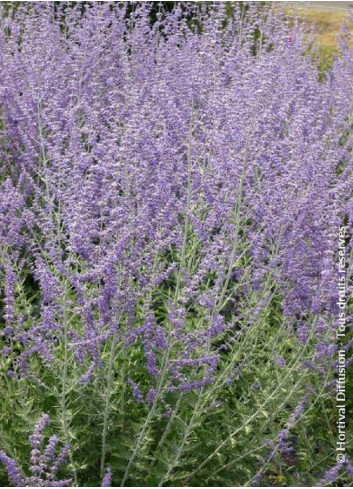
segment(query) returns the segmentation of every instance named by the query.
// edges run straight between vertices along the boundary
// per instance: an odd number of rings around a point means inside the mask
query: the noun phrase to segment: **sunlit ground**
[[[300,7],[291,7],[287,11],[292,15],[298,15],[308,22],[310,28],[314,27],[314,32],[316,33],[320,52],[320,64],[323,69],[327,68],[330,64],[334,56],[338,51],[338,39],[342,24],[347,23],[348,25],[349,15],[348,13],[328,11],[323,11]],[[353,33],[352,24],[353,26],[353,18],[348,29]]]

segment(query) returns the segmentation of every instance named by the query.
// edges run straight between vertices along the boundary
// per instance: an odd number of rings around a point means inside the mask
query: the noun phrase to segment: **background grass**
[[[320,68],[325,71],[329,68],[335,55],[339,52],[339,44],[338,40],[342,24],[346,22],[349,18],[349,14],[341,12],[332,12],[316,10],[317,9],[301,8],[291,7],[288,11],[291,16],[297,16],[307,22],[308,30],[316,34],[319,46],[320,64]],[[350,27],[350,30],[353,34],[353,31]]]

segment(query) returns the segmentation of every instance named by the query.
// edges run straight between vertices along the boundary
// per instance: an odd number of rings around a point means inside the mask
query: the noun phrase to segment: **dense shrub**
[[[181,2],[169,13],[160,8],[153,23],[150,16],[151,3],[55,3],[22,4],[13,14],[6,6],[1,13],[0,56],[1,157],[0,226],[1,246],[0,277],[2,317],[1,404],[2,483],[17,485],[132,485],[139,486],[348,484],[353,481],[350,461],[336,464],[337,416],[335,408],[338,234],[343,225],[348,257],[352,257],[353,187],[351,146],[352,102],[352,53],[343,37],[341,53],[324,79],[320,80],[301,26],[287,20],[280,8],[249,3],[245,9],[237,3],[230,17],[223,2],[204,6]],[[352,342],[347,329],[347,366],[351,359]]]

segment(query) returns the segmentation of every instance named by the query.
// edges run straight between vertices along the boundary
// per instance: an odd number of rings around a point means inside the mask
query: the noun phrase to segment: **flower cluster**
[[[7,456],[4,452],[0,452],[0,459],[6,469],[10,482],[16,487],[67,487],[71,486],[72,479],[64,480],[56,480],[55,477],[57,472],[67,459],[69,446],[64,446],[59,453],[56,453],[59,440],[57,436],[53,435],[48,441],[47,445],[43,448],[44,437],[43,436],[43,430],[49,422],[49,415],[43,414],[36,426],[33,433],[30,437],[30,443],[32,448],[30,459],[30,472],[33,474],[29,477],[25,476],[23,470],[19,468],[14,460]]]

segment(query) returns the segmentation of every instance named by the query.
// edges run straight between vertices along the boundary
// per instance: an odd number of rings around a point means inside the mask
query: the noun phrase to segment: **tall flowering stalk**
[[[281,6],[256,2],[176,2],[174,6],[153,2],[24,2],[16,7],[0,6],[0,228],[1,358],[3,405],[0,457],[12,485],[55,483],[57,471],[62,485],[198,485],[201,479],[211,485],[273,484],[310,485],[340,477],[349,483],[350,471],[327,463],[335,448],[334,388],[336,352],[337,282],[337,232],[346,225],[347,264],[352,263],[352,55],[348,31],[343,30],[339,55],[327,73],[319,75],[305,26],[285,13]],[[28,423],[45,411],[31,439],[30,468],[25,443]],[[350,273],[347,274],[347,318],[352,315]],[[43,431],[55,430],[44,448]],[[347,321],[347,359],[352,361]],[[57,454],[59,438],[65,447]]]
[[[58,454],[56,454],[59,439],[55,435],[50,438],[45,448],[43,450],[43,431],[49,422],[49,415],[43,414],[36,425],[33,433],[29,438],[30,444],[32,448],[30,456],[30,463],[31,465],[29,469],[32,474],[29,478],[23,475],[23,470],[19,468],[14,460],[6,455],[4,452],[0,452],[0,459],[4,466],[7,472],[9,480],[15,487],[25,487],[29,486],[38,487],[67,487],[71,485],[72,480],[55,480],[56,474],[62,465],[66,460],[68,452],[68,446],[64,446]]]

